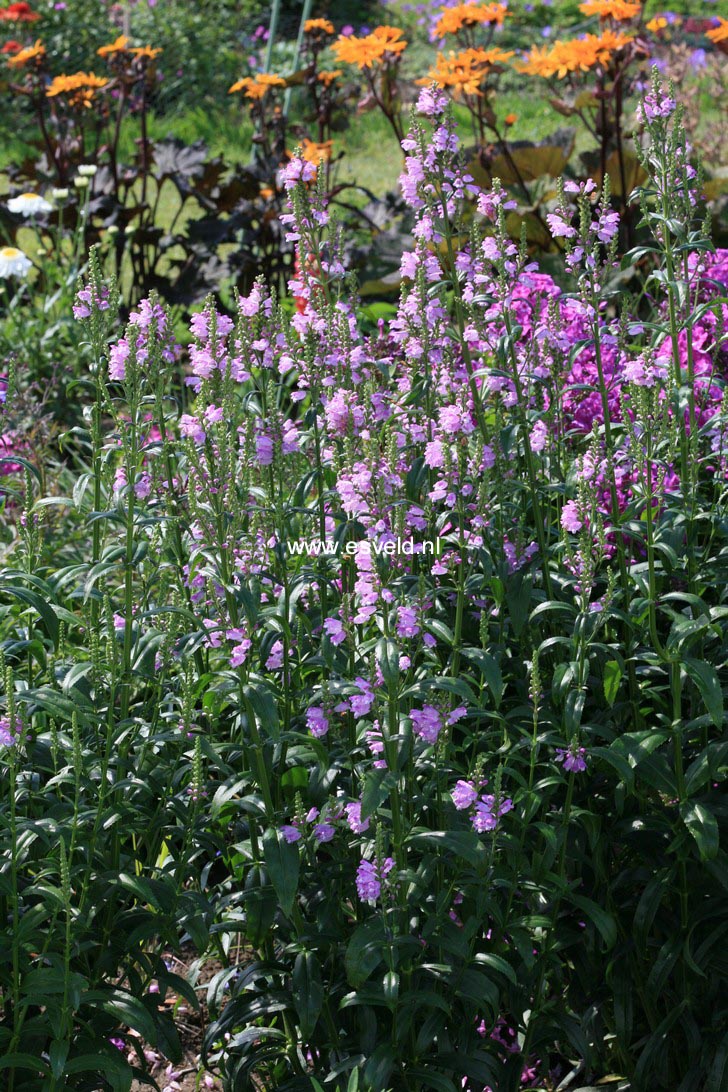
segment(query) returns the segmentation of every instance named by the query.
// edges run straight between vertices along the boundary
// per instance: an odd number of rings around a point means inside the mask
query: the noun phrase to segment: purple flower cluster
[[[576,744],[572,744],[568,749],[557,749],[555,759],[556,763],[562,763],[565,770],[569,772],[584,772],[587,767],[587,763],[586,759],[587,753],[585,748]]]
[[[356,877],[356,885],[359,899],[373,905],[380,899],[383,882],[394,867],[394,860],[389,857],[380,862],[362,859],[358,867]]]
[[[347,803],[343,807],[337,802],[325,808],[322,813],[317,807],[310,808],[303,818],[297,817],[279,828],[288,843],[298,842],[309,830],[316,844],[322,844],[331,841],[335,836],[338,824],[343,820],[351,833],[358,834],[364,833],[369,829],[370,821],[368,817],[361,819],[362,802],[357,800]]]
[[[615,314],[602,297],[621,224],[593,183],[566,183],[548,219],[553,232],[563,243],[573,291],[566,291],[511,240],[505,222],[514,205],[502,187],[479,193],[465,169],[444,97],[429,89],[418,98],[421,116],[405,140],[402,192],[414,218],[412,248],[402,256],[400,299],[389,321],[364,322],[343,280],[343,249],[306,161],[293,157],[280,179],[289,197],[285,225],[301,257],[290,287],[300,306],[290,318],[263,285],[255,285],[232,318],[209,305],[192,319],[184,364],[190,401],[168,431],[176,445],[175,481],[136,479],[140,501],[165,488],[184,504],[185,589],[199,620],[196,644],[236,687],[264,684],[285,695],[286,731],[308,752],[346,745],[353,778],[394,779],[405,745],[419,771],[446,751],[470,705],[456,707],[440,685],[445,657],[462,650],[465,635],[510,625],[496,588],[521,568],[547,572],[524,504],[510,501],[522,488],[527,463],[549,505],[550,550],[566,553],[565,568],[587,589],[589,559],[578,556],[585,538],[619,538],[614,507],[640,518],[645,476],[644,406],[663,408],[669,422],[689,368],[693,381],[695,440],[719,476],[728,477],[728,458],[724,441],[728,251],[697,252],[684,259],[685,298],[695,304],[695,318],[671,338],[665,321],[645,324]],[[340,832],[370,839],[357,873],[358,896],[371,904],[379,899],[393,859],[372,860],[370,824],[357,800],[311,808],[299,803],[279,830],[287,841],[327,844]],[[180,356],[164,312],[154,301],[143,301],[109,353],[109,376],[115,383]],[[452,801],[478,834],[493,832],[514,805],[499,784],[488,794],[476,776],[451,788]],[[347,543],[350,531],[362,539],[354,554],[300,558],[293,583],[279,562],[289,529]],[[556,761],[571,773],[587,769],[586,749],[575,746],[556,751]],[[473,229],[457,253],[445,253],[466,205]],[[682,485],[668,458],[656,489],[666,495]],[[493,581],[469,584],[472,557],[481,558]],[[411,554],[385,554],[385,547],[409,537],[416,545]],[[672,114],[662,99],[644,106],[667,125]],[[605,442],[606,423],[620,426],[613,448]],[[445,547],[431,556],[424,545],[431,536]],[[654,302],[658,320],[669,311],[661,297]],[[689,184],[688,161],[679,164],[683,188]],[[442,617],[458,617],[449,633]],[[597,613],[609,599],[588,604]]]
[[[0,718],[0,746],[7,747],[11,747],[16,745],[21,731],[21,721],[17,715],[11,722],[10,716],[4,716]]]
[[[108,288],[102,285],[97,291],[91,282],[78,290],[72,309],[75,320],[81,320],[90,318],[94,312],[101,312],[108,311],[110,305]]]
[[[456,784],[451,793],[451,797],[457,810],[468,811],[472,809],[470,818],[473,828],[477,833],[492,832],[497,828],[499,819],[513,808],[513,802],[510,798],[499,795],[481,793],[480,788],[485,782],[478,786],[473,782],[460,779]]]

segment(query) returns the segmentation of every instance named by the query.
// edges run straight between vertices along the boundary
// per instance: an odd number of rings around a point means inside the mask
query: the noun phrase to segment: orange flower
[[[333,141],[329,140],[324,142],[318,143],[306,138],[302,141],[301,150],[301,154],[303,159],[317,166],[331,159],[333,146]]]
[[[245,97],[252,100],[261,100],[265,95],[269,89],[276,87],[286,87],[286,80],[273,74],[262,73],[255,77],[244,77],[231,86],[228,93],[234,93],[241,91],[245,91]]]
[[[246,93],[255,82],[254,78],[248,77],[243,77],[234,83],[229,89],[228,93],[230,94],[245,90]]]
[[[597,15],[603,19],[608,17],[618,21],[622,21],[631,19],[640,14],[641,3],[630,0],[585,0],[585,2],[579,5],[579,10],[586,15]]]
[[[509,13],[505,4],[499,3],[491,3],[483,5],[472,2],[460,4],[454,7],[441,9],[440,18],[435,28],[436,36],[443,37],[447,34],[454,34],[464,27],[470,27],[485,23],[496,25],[502,25],[505,18]]]
[[[285,79],[277,75],[269,73],[260,73],[256,78],[258,83],[267,87],[285,87],[287,83]]]
[[[63,75],[55,77],[46,92],[46,97],[56,97],[60,95],[69,95],[69,105],[79,108],[87,108],[91,106],[96,91],[108,85],[108,80],[97,76],[93,73],[78,72],[70,76]]]
[[[510,113],[505,116],[504,121],[505,126],[511,126],[515,124],[518,119],[518,114]]]
[[[162,46],[159,46],[154,49],[150,46],[133,46],[129,51],[137,60],[141,60],[143,56],[148,60],[153,61],[162,51]]]
[[[102,57],[106,57],[110,55],[126,51],[129,39],[125,35],[121,34],[114,42],[101,47],[97,50],[97,54]]]
[[[719,16],[719,25],[716,27],[706,32],[706,37],[714,43],[717,43],[728,39],[728,20]]]
[[[37,21],[42,17],[37,13],[32,11],[29,4],[25,2],[11,3],[6,9],[0,9],[0,21],[23,22],[33,22]]]
[[[336,70],[323,70],[319,71],[317,78],[319,82],[323,83],[326,87],[330,87],[335,80],[342,75],[342,70],[338,69]]]
[[[447,58],[442,54],[437,55],[435,68],[430,71],[425,79],[417,80],[419,84],[426,85],[433,81],[442,88],[451,91],[456,99],[463,95],[480,95],[482,83],[493,65],[498,64],[513,56],[513,51],[503,51],[498,48],[488,49],[466,49],[456,54],[451,51]]]
[[[153,48],[148,45],[143,47],[134,47],[129,50],[137,59],[146,58],[153,61],[162,51],[162,47]]]
[[[352,64],[357,66],[361,69],[372,66],[376,63],[381,62],[387,54],[400,55],[407,46],[407,41],[403,39],[401,30],[390,26],[379,26],[368,36],[361,38],[357,38],[353,36],[340,36],[332,48],[339,62]]]
[[[37,40],[34,46],[28,47],[17,52],[8,59],[8,65],[15,68],[20,68],[25,66],[28,62],[35,61],[39,61],[45,56],[46,51],[40,40]]]
[[[330,35],[334,33],[334,26],[328,19],[309,19],[304,24],[304,33],[309,34],[313,34],[319,32],[323,34]]]
[[[598,65],[606,65],[614,53],[632,41],[629,35],[609,30],[605,30],[600,36],[589,34],[582,38],[569,41],[556,41],[551,48],[545,47],[533,47],[528,56],[526,62],[518,66],[522,72],[547,78],[556,76],[560,79],[571,73],[590,70]]]
[[[660,16],[652,19],[646,23],[646,29],[651,32],[656,33],[665,28],[668,24],[667,19]]]

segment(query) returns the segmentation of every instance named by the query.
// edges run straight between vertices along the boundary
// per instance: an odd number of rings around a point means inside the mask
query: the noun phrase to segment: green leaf
[[[691,764],[687,769],[685,775],[685,789],[688,796],[700,791],[707,782],[712,779],[717,779],[717,771],[720,766],[725,763],[728,756],[728,741],[709,744]]]
[[[688,830],[695,840],[702,860],[707,861],[712,859],[717,855],[719,848],[719,828],[715,816],[703,805],[694,801],[686,801],[680,807],[680,814]]]
[[[380,1043],[380,1045],[375,1049],[365,1065],[363,1075],[365,1080],[370,1088],[378,1092],[387,1088],[388,1080],[393,1070],[396,1059],[394,1048],[391,1043]]]
[[[506,589],[506,599],[510,620],[516,637],[520,637],[528,621],[528,610],[531,594],[531,580],[524,572],[518,572],[508,582]]]
[[[378,641],[376,647],[376,660],[385,683],[389,688],[396,686],[400,679],[399,656],[399,649],[396,642],[390,638],[381,637]]]
[[[625,733],[615,739],[609,748],[612,753],[626,759],[633,770],[646,760],[656,749],[669,739],[669,733],[661,730],[648,730],[639,732]]]
[[[299,880],[300,864],[298,845],[294,843],[288,843],[280,832],[273,828],[267,828],[263,840],[264,859],[283,912],[287,915],[291,914]]]
[[[118,989],[86,991],[82,996],[81,1001],[82,1005],[88,1005],[102,1010],[126,1027],[136,1031],[154,1047],[157,1039],[155,1025],[149,1013],[141,1001],[131,994]]]
[[[476,663],[480,670],[492,695],[496,710],[500,707],[504,689],[502,673],[499,665],[494,656],[479,649],[464,649],[463,654]]]
[[[50,1044],[49,1053],[49,1058],[53,1077],[59,1079],[64,1075],[65,1065],[68,1055],[70,1043],[66,1040],[55,1040]]]
[[[487,861],[487,852],[477,833],[473,830],[463,830],[461,831],[431,831],[417,832],[409,836],[406,842],[410,845],[418,845],[423,844],[436,846],[440,851],[447,850],[476,868],[480,867]]]
[[[302,1038],[307,1041],[313,1034],[323,1005],[324,992],[319,962],[315,952],[299,952],[296,958],[292,975],[293,998],[297,1010]]]
[[[479,970],[468,968],[463,971],[453,970],[449,976],[449,984],[456,996],[464,998],[472,1002],[474,1006],[480,1008],[486,1004],[490,1007],[493,1020],[498,1016],[500,1004],[500,992],[497,986],[486,974]]]
[[[157,911],[160,907],[150,881],[141,876],[136,876],[124,873],[119,875],[119,882],[120,886],[133,893],[141,903],[153,906]]]
[[[255,714],[261,729],[264,739],[270,738],[278,740],[279,735],[279,722],[276,702],[270,691],[262,684],[256,685],[246,684],[243,689],[244,695]]]
[[[617,939],[617,927],[613,917],[601,907],[592,900],[582,896],[572,894],[570,897],[572,902],[585,914],[594,925],[602,937],[608,949],[613,947]]]
[[[396,777],[388,770],[381,768],[369,772],[365,778],[361,801],[361,817],[362,821],[374,814],[379,806],[387,799],[396,784]]]
[[[705,1092],[723,1092],[728,1086],[728,1031],[722,1039],[715,1052],[705,1087]]]
[[[255,947],[261,946],[274,920],[277,907],[276,894],[273,887],[268,881],[267,873],[257,865],[249,869],[245,882],[245,930],[248,941]]]
[[[38,613],[42,620],[54,646],[57,645],[59,625],[57,616],[48,602],[35,592],[15,584],[1,584],[0,593],[4,593],[19,599],[30,606]]]
[[[512,966],[502,957],[494,953],[484,952],[475,955],[473,960],[476,964],[486,966],[503,975],[516,986],[518,982],[516,973]]]
[[[77,1073],[92,1073],[97,1077],[100,1073],[110,1083],[114,1092],[127,1092],[131,1089],[134,1073],[121,1052],[116,1052],[120,1056],[116,1057],[106,1053],[102,1055],[98,1054],[77,1056],[67,1061],[65,1069],[65,1075],[70,1076]]]
[[[281,777],[281,785],[284,790],[290,793],[294,793],[298,790],[304,789],[308,783],[309,779],[309,772],[307,767],[303,766],[293,766],[286,770]]]
[[[435,1092],[456,1092],[456,1087],[452,1080],[446,1076],[435,1071],[429,1067],[427,1069],[414,1066],[407,1069],[408,1076],[411,1081],[418,1081],[422,1083],[422,1087]]]
[[[607,747],[594,747],[590,749],[590,754],[594,757],[602,758],[613,767],[623,782],[631,789],[634,781],[634,771],[627,758]]]
[[[719,728],[723,722],[723,696],[719,680],[715,669],[703,661],[688,657],[683,660],[686,671],[694,681],[700,692],[708,712],[714,725]]]
[[[643,890],[636,908],[633,921],[632,930],[638,948],[646,949],[648,935],[660,906],[669,891],[674,880],[674,868],[663,868],[656,871]]]
[[[426,627],[429,632],[440,640],[451,649],[454,644],[454,635],[452,630],[442,621],[435,619],[428,619]]]
[[[683,1011],[688,1004],[687,1000],[682,1000],[672,1008],[668,1014],[649,1037],[637,1063],[634,1073],[633,1082],[635,1088],[659,1087],[661,1083],[657,1072],[659,1056],[664,1056],[666,1045],[669,1040],[669,1034],[682,1015]]]
[[[350,939],[345,955],[345,967],[347,979],[355,990],[362,986],[383,959],[385,940],[384,925],[380,918],[374,918],[357,927]]]
[[[623,670],[618,661],[614,660],[610,660],[605,663],[604,670],[604,695],[606,700],[610,707],[614,705],[617,695],[623,674]]]
[[[19,1069],[30,1070],[36,1075],[41,1074],[45,1076],[49,1076],[51,1071],[48,1065],[36,1056],[18,1052],[0,1058],[0,1070],[7,1069]]]

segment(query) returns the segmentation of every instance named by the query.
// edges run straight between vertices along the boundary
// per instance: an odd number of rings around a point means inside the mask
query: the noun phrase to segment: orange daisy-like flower
[[[596,51],[598,63],[607,63],[613,53],[628,45],[633,39],[633,33],[617,32],[606,28],[599,36],[586,35],[589,40],[588,48]]]
[[[97,54],[102,57],[105,57],[119,53],[126,52],[129,38],[122,34],[112,43],[102,46],[97,50]]]
[[[145,58],[149,60],[155,59],[162,51],[162,47],[153,48],[148,45],[143,47],[134,47],[129,50],[137,59]]]
[[[328,88],[332,85],[334,81],[342,75],[342,70],[339,69],[335,70],[322,70],[318,72],[317,77],[318,81]]]
[[[601,18],[611,18],[617,21],[623,21],[631,19],[640,14],[641,3],[630,0],[585,0],[585,2],[579,5],[579,11],[588,16],[597,15]]]
[[[321,18],[322,19],[309,19],[304,24],[304,33],[309,34],[321,33],[328,35],[334,34],[335,30],[334,26],[329,20]]]
[[[262,73],[255,77],[243,77],[231,86],[228,93],[244,92],[246,98],[253,100],[261,100],[271,88],[286,86],[286,80],[274,74]]]
[[[332,155],[333,145],[333,141],[330,140],[318,143],[306,138],[302,141],[301,150],[301,154],[303,159],[317,166],[330,160]]]
[[[440,18],[435,28],[436,36],[443,37],[448,34],[455,34],[464,27],[470,27],[482,24],[502,25],[505,18],[509,13],[505,4],[499,3],[480,4],[471,2],[460,4],[454,7],[441,9]]]
[[[667,19],[661,16],[649,20],[646,24],[646,29],[651,32],[656,33],[665,28],[668,24]]]
[[[350,36],[341,36],[332,47],[338,61],[355,65],[362,69],[381,62],[387,54],[400,55],[405,49],[408,43],[402,36],[402,30],[389,26],[379,26],[368,36],[361,38]]]
[[[514,55],[512,51],[504,51],[497,48],[491,49],[466,49],[456,54],[452,52],[446,57],[442,54],[438,54],[435,67],[430,71],[425,79],[417,80],[419,84],[426,85],[433,81],[443,89],[451,91],[455,98],[465,95],[480,95],[482,82],[492,67],[505,61]]]
[[[33,61],[39,61],[45,56],[46,52],[45,48],[40,40],[37,40],[34,46],[28,47],[20,50],[12,56],[8,58],[8,65],[14,68],[20,68]]]
[[[231,94],[241,91],[245,91],[247,93],[250,88],[256,81],[250,77],[243,77],[234,83],[229,89],[228,93]]]
[[[547,78],[555,76],[560,79],[571,73],[587,71],[599,65],[606,65],[613,54],[631,41],[631,36],[606,29],[600,36],[589,34],[582,38],[569,41],[556,41],[551,48],[545,47],[533,47],[524,63],[518,66],[522,72]]]
[[[714,43],[728,40],[728,19],[719,17],[719,25],[716,27],[706,32],[706,37]]]
[[[78,72],[70,76],[63,75],[55,77],[46,91],[46,97],[56,97],[60,95],[69,95],[69,104],[78,108],[85,108],[90,107],[96,91],[108,85],[108,80],[91,73]]]
[[[24,2],[10,4],[6,9],[0,9],[0,21],[21,22],[36,22],[41,18],[40,14],[33,11],[28,3]]]
[[[286,87],[286,81],[283,77],[270,73],[260,73],[256,78],[257,82],[262,85],[268,87]]]

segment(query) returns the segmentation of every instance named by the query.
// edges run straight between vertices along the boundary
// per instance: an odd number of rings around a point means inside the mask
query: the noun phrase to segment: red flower
[[[20,43],[15,40],[9,40],[0,48],[0,53],[5,54],[15,54],[21,51],[22,47],[21,43]]]
[[[22,0],[19,2],[13,3],[4,9],[0,9],[0,20],[4,21],[27,22],[34,22],[40,19],[40,15],[32,10],[29,3]]]

